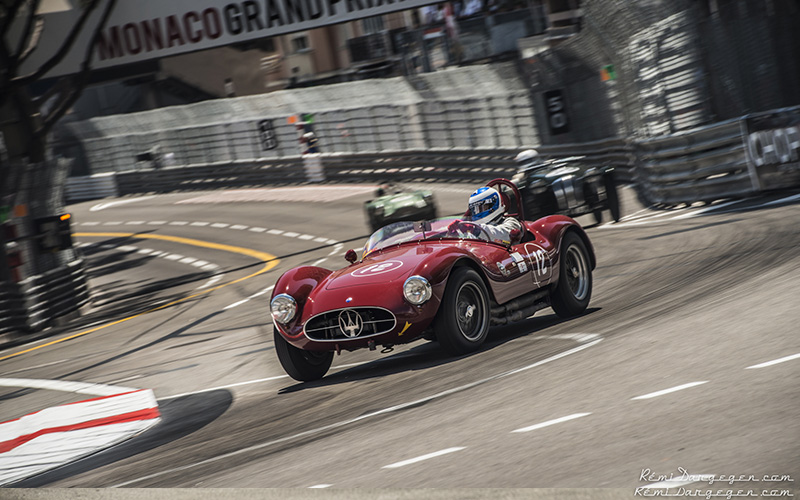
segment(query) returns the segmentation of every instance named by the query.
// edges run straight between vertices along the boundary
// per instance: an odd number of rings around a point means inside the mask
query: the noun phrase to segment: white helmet
[[[500,195],[495,189],[488,187],[481,187],[472,194],[469,199],[469,213],[473,222],[482,223],[492,223],[505,213],[505,208]]]
[[[528,149],[521,152],[516,156],[515,161],[520,168],[524,168],[540,163],[540,156],[537,150],[533,149]]]

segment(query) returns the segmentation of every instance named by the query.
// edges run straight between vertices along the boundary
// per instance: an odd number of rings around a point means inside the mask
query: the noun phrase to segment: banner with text
[[[795,107],[754,114],[743,117],[742,133],[749,168],[754,187],[757,191],[800,186],[800,107]]]
[[[247,41],[321,27],[423,6],[436,2],[429,0],[246,0],[242,1],[210,0],[138,0],[134,1],[118,1],[93,50],[92,69],[102,69]],[[43,33],[36,48],[22,66],[22,74],[34,71],[57,52],[80,16],[79,9],[43,14]],[[59,76],[78,72],[86,56],[90,41],[100,19],[105,1],[91,16],[69,53],[46,77]],[[24,19],[18,19],[9,35],[8,40],[16,40],[24,29]]]

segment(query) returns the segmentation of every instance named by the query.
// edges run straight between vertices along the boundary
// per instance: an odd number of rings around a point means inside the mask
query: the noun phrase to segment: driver
[[[528,149],[521,152],[515,157],[515,161],[521,171],[522,170],[535,165],[542,163],[541,158],[537,150],[533,149]]]
[[[512,238],[511,234],[515,229],[519,234],[522,230],[522,224],[516,218],[504,216],[506,208],[498,191],[490,187],[481,187],[472,194],[469,199],[469,214],[470,222],[486,233],[495,242],[507,245],[511,244]],[[458,220],[449,226],[453,229],[458,226]]]

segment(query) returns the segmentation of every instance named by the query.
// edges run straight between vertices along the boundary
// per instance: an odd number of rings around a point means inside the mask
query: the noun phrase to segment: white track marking
[[[740,203],[744,200],[736,200],[727,202],[710,206],[671,218],[671,220],[678,220],[695,217],[704,213],[715,210],[738,203]]]
[[[97,204],[90,208],[90,211],[98,211],[114,206],[136,202],[141,201],[147,200],[156,197],[154,196],[145,196],[131,199],[121,200]]]
[[[117,249],[126,252],[134,252],[138,250],[137,247],[132,246],[128,245],[125,245],[117,247]]]
[[[191,222],[190,224],[191,226],[202,227],[208,226],[210,224],[209,222],[197,221],[195,222]]]
[[[319,485],[310,486],[309,489],[321,489],[328,488],[332,486],[332,484],[317,484]]]
[[[81,225],[84,226],[95,226],[99,225],[99,222],[82,222]]]
[[[100,396],[109,396],[139,390],[134,388],[93,383],[54,380],[15,378],[0,378],[0,386],[9,387],[22,387],[26,388],[50,390]]]
[[[320,265],[323,262],[327,260],[327,256],[326,258],[323,258],[316,261],[311,264],[312,267],[316,267]]]
[[[263,232],[267,231],[267,229],[262,227],[251,227],[250,226],[249,231],[256,232]]]
[[[337,240],[329,239],[328,238],[327,243],[330,245],[335,245],[339,243]]]
[[[276,229],[270,229],[266,232],[269,234],[276,235],[281,235],[285,232],[284,231]]]
[[[323,237],[317,237],[312,241],[320,243],[326,243],[327,241],[327,239]]]
[[[139,251],[136,252],[140,254],[147,255],[153,253],[154,251],[153,249],[145,248],[137,250]]]
[[[222,275],[215,275],[210,278],[207,282],[197,288],[198,290],[207,288],[217,283],[218,282],[222,279]]]
[[[108,222],[105,222],[101,225],[106,226],[111,226],[122,225],[122,222],[116,221],[112,221]]]
[[[288,237],[295,237],[299,236],[299,233],[293,232],[287,232],[283,233],[283,236]]]
[[[746,367],[745,369],[757,369],[772,366],[781,363],[800,358],[800,353],[796,354],[777,359],[770,361],[754,365]]]
[[[179,260],[180,263],[187,264],[193,264],[197,259],[190,257],[186,257],[184,258]]]
[[[125,222],[125,225],[144,225],[145,223],[145,221],[129,221]]]
[[[225,310],[231,309],[243,304],[249,302],[250,298],[246,298],[241,300],[234,303],[228,305],[223,308]]]
[[[297,237],[297,238],[301,240],[305,240],[305,241],[314,239],[315,238],[313,235],[303,234],[302,234]]]
[[[169,254],[164,257],[164,258],[171,261],[177,261],[184,258],[184,256],[179,254]]]
[[[544,359],[529,365],[459,386],[412,401],[363,414],[355,417],[273,440],[260,443],[193,463],[157,472],[111,486],[115,488],[124,487],[161,476],[180,472],[204,465],[213,463],[256,450],[335,429],[368,419],[414,407],[435,400],[490,382],[516,374],[537,367],[578,352],[599,343],[602,339],[598,339],[594,341]],[[213,390],[208,389],[200,391],[158,399],[161,400]],[[271,380],[288,377],[287,375],[262,380]],[[243,385],[257,381],[243,382],[235,385]]]
[[[250,296],[250,298],[255,298],[266,294],[271,291],[274,287],[274,285],[272,285]]]
[[[191,395],[227,389],[271,381],[280,379],[289,378],[288,374],[252,380],[244,382],[229,384],[201,390],[189,392],[168,396],[158,398],[158,401],[163,401]]]
[[[800,194],[799,194],[788,197],[780,199],[765,203],[759,206],[769,206],[773,205],[786,203],[792,201],[800,199]]]
[[[693,387],[707,383],[709,381],[700,381],[696,382],[693,382],[670,388],[639,396],[630,399],[634,400],[648,399],[657,397],[674,392]]]
[[[229,227],[229,224],[225,223],[213,223],[212,222],[211,227],[218,228],[225,228]]]
[[[528,432],[549,426],[579,418],[586,416],[591,415],[591,413],[578,413],[536,424],[511,431],[513,433],[523,433]]]
[[[248,226],[237,224],[229,226],[229,229],[236,230],[244,230],[248,228]]]
[[[550,335],[545,338],[571,340],[573,340],[582,343],[597,339],[601,337],[599,334],[585,333],[587,334],[579,333],[574,334],[560,334]]]
[[[162,225],[167,224],[167,221],[150,221],[149,220],[148,225]]]
[[[190,265],[192,265],[196,267],[200,267],[201,268],[207,265],[209,265],[209,262],[202,260],[197,260]]]
[[[381,468],[397,468],[437,457],[459,451],[465,449],[465,447],[453,447],[424,455],[410,459],[384,466]]]
[[[189,222],[187,221],[173,221],[169,222],[169,225],[180,226],[184,226],[189,224]]]

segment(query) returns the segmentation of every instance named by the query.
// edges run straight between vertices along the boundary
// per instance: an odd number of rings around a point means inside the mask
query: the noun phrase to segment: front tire
[[[445,352],[455,356],[462,355],[479,349],[488,335],[490,315],[488,293],[486,286],[478,273],[471,268],[461,267],[453,270],[450,277],[437,315],[434,324],[437,339]]]
[[[294,379],[303,382],[317,380],[322,378],[326,374],[332,363],[334,352],[308,351],[297,348],[287,342],[274,326],[274,339],[275,349],[279,360],[282,366],[288,375]]]
[[[551,296],[551,305],[558,316],[566,318],[576,316],[584,312],[590,301],[592,289],[592,274],[589,254],[581,238],[573,232],[568,232],[563,239],[559,259],[559,280]]]

